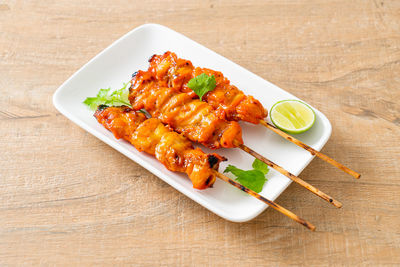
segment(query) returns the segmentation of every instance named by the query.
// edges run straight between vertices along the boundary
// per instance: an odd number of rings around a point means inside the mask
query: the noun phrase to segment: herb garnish
[[[202,100],[202,97],[208,92],[213,90],[216,86],[216,81],[214,75],[210,76],[204,73],[201,74],[193,78],[188,82],[187,86],[191,89],[199,96],[200,100]]]
[[[88,105],[91,110],[95,110],[99,105],[122,106],[121,105],[131,106],[128,99],[129,91],[127,87],[129,83],[125,83],[123,87],[121,89],[111,92],[110,93],[111,88],[104,89],[100,89],[96,97],[89,97],[85,99],[84,104]]]
[[[242,170],[232,165],[228,165],[228,166],[224,171],[224,173],[230,172],[236,176],[236,180],[244,186],[258,193],[261,192],[264,185],[267,180],[265,176],[269,171],[268,166],[263,162],[257,159],[255,159],[252,165],[253,170]]]

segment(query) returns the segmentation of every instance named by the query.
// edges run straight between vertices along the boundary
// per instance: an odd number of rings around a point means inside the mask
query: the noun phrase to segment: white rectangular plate
[[[228,220],[236,222],[244,222],[254,218],[266,209],[267,205],[222,181],[217,180],[214,187],[206,190],[193,190],[190,180],[185,175],[169,171],[153,157],[137,151],[133,146],[122,140],[116,140],[111,133],[96,121],[92,113],[82,102],[86,97],[95,96],[100,88],[110,88],[117,89],[130,80],[132,73],[140,69],[147,69],[149,57],[169,50],[177,53],[179,57],[191,60],[194,65],[209,68],[220,71],[235,85],[247,94],[252,95],[261,101],[265,108],[269,110],[276,101],[287,99],[299,99],[294,96],[207,48],[172,30],[163,26],[154,24],[145,24],[133,30],[115,42],[91,60],[58,88],[53,97],[54,106],[64,115],[81,127],[139,164],[187,196],[218,215]],[[245,144],[297,176],[313,158],[308,152],[285,140],[262,126],[245,123],[241,123],[243,130],[243,137]],[[312,129],[305,133],[295,136],[319,151],[329,139],[331,132],[331,124],[323,114],[314,108],[317,118],[316,122]],[[268,180],[260,194],[271,200],[275,200],[287,187],[292,181],[272,169],[267,176]],[[218,153],[228,158],[228,162],[221,164],[220,171],[224,170],[228,163],[243,169],[251,169],[253,158],[236,148],[217,150]],[[315,197],[310,193],[310,198]]]

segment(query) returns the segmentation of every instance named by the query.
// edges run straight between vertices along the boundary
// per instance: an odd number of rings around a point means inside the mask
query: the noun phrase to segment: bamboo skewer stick
[[[241,190],[246,193],[254,197],[267,204],[271,207],[304,226],[312,231],[315,231],[316,227],[314,225],[299,217],[295,214],[281,206],[272,201],[269,200],[250,189],[231,179],[224,175],[218,172],[215,172],[215,175],[222,180],[226,181],[227,182]]]
[[[280,166],[269,160],[248,147],[243,144],[236,144],[239,148],[246,152],[265,163],[279,172],[289,178],[293,181],[304,187],[316,195],[325,200],[333,205],[338,208],[342,208],[342,203],[341,203],[308,183],[296,176],[286,170]]]
[[[338,162],[326,155],[320,152],[305,144],[299,140],[295,138],[280,130],[271,124],[263,120],[260,120],[260,124],[273,131],[282,137],[289,141],[310,152],[311,154],[316,156],[336,167],[347,173],[357,179],[358,179],[362,176],[360,174],[350,169],[342,164]]]

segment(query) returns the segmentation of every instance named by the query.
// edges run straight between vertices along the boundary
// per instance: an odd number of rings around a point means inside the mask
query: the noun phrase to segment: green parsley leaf
[[[111,88],[104,89],[100,89],[96,97],[87,97],[83,103],[87,105],[91,110],[95,110],[99,105],[122,106],[121,105],[131,106],[129,102],[128,95],[129,97],[129,91],[127,87],[129,83],[125,83],[123,87],[121,89],[114,91],[110,93]]]
[[[269,169],[267,164],[258,159],[255,159],[252,165],[253,169],[261,171],[265,176],[269,171]]]
[[[206,93],[215,89],[216,85],[216,81],[214,75],[210,76],[204,73],[202,73],[202,74],[195,77],[190,80],[187,85],[191,89],[199,96],[200,100],[202,100],[202,98]]]
[[[243,170],[236,167],[232,165],[228,165],[228,166],[224,171],[224,173],[230,172],[236,176],[236,180],[244,186],[258,193],[261,192],[264,185],[267,180],[264,176],[269,172],[268,165],[261,161],[256,158],[252,164],[253,170]]]
[[[98,98],[96,97],[88,97],[88,99],[87,97],[83,103],[85,104],[92,110],[96,109],[98,105],[97,102],[98,104]]]
[[[243,175],[245,172],[245,171],[238,168],[232,165],[228,165],[224,171],[224,173],[226,173],[230,172],[234,175],[238,177]]]

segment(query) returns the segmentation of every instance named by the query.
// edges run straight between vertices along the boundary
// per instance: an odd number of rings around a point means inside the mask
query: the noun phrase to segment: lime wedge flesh
[[[296,100],[284,100],[276,103],[271,109],[270,116],[272,121],[276,127],[286,132],[295,133],[295,134],[304,132],[310,129],[313,125],[315,121],[315,114],[313,110],[306,104],[300,101]]]

